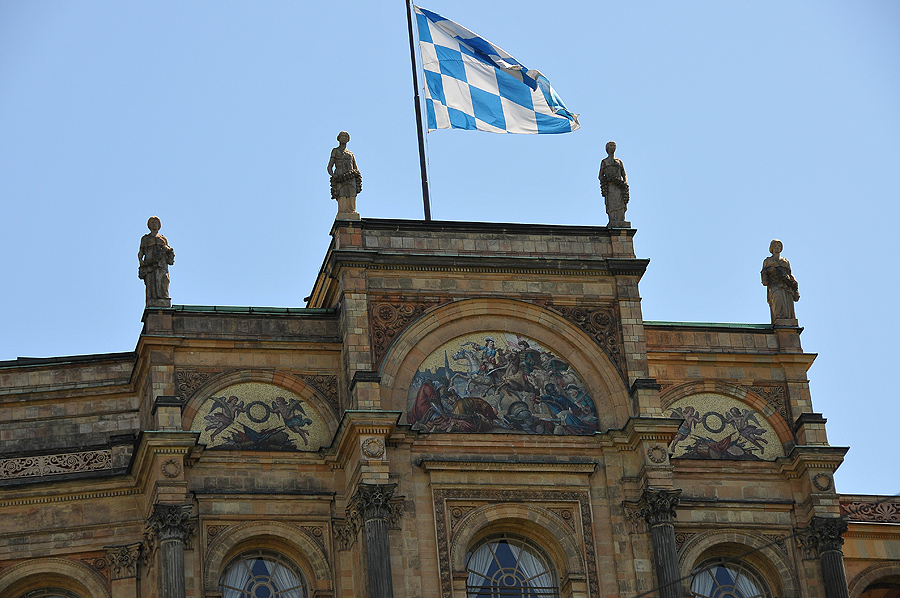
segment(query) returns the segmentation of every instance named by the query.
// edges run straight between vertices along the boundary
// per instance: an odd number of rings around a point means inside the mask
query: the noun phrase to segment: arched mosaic
[[[480,331],[456,338],[433,351],[420,365],[410,385],[408,397],[408,421],[415,429],[427,432],[475,433],[480,432],[577,435],[594,434],[599,428],[595,403],[585,383],[566,361],[533,339],[499,331]]]
[[[242,382],[223,389],[214,396],[206,399],[198,409],[191,426],[192,430],[201,432],[200,442],[206,445],[207,449],[280,451],[314,451],[329,443],[328,430],[321,416],[314,407],[294,393],[278,386],[259,382]]]
[[[685,419],[669,447],[670,453],[676,458],[727,460],[771,460],[784,455],[778,436],[763,414],[732,398],[714,393],[700,393],[679,399],[669,406],[664,415],[668,417]]]

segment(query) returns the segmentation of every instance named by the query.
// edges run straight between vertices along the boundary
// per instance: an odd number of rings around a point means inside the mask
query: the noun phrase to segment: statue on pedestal
[[[341,131],[337,137],[339,145],[332,150],[329,162],[327,167],[327,171],[331,178],[331,195],[338,203],[338,210],[337,219],[359,219],[359,215],[355,210],[356,197],[362,190],[362,177],[357,167],[354,154],[346,148],[351,136],[345,131]]]
[[[168,244],[166,237],[158,233],[162,224],[157,216],[153,216],[148,221],[147,225],[150,231],[141,238],[140,247],[138,255],[139,263],[138,277],[145,281],[146,291],[146,307],[169,307],[171,303],[168,291],[169,281],[168,266],[174,264],[174,251]]]
[[[769,249],[772,255],[764,260],[761,275],[762,284],[767,287],[767,299],[770,306],[772,325],[797,326],[794,304],[800,297],[797,280],[792,276],[790,262],[780,255],[784,245],[777,238],[771,242]]]
[[[629,189],[627,177],[621,160],[614,157],[616,146],[615,142],[611,141],[606,144],[607,158],[602,160],[599,173],[599,177],[602,195],[605,199],[606,209],[609,219],[608,228],[630,228],[631,224],[624,219],[629,199]]]

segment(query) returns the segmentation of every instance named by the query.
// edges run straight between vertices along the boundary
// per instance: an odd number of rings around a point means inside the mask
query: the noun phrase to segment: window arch
[[[466,586],[467,598],[557,598],[559,594],[558,577],[549,559],[542,549],[525,538],[504,533],[488,537],[473,547],[466,555],[466,569],[468,576]]]
[[[60,588],[55,588],[52,587],[48,588],[41,588],[24,593],[20,598],[81,598],[79,595],[71,591]]]
[[[286,557],[278,553],[259,550],[255,550],[242,553],[230,561],[220,577],[219,587],[223,598],[308,598],[308,586],[300,568]]]
[[[772,593],[760,574],[748,564],[738,559],[730,558],[718,558],[705,561],[692,572],[691,585],[691,596],[698,598],[772,598]]]

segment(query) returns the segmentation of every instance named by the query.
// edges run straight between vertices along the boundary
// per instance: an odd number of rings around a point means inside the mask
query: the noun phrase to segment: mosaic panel
[[[500,331],[481,331],[459,337],[441,346],[421,363],[411,383],[408,396],[408,421],[415,429],[427,432],[556,434],[561,435],[588,435],[598,431],[598,419],[594,400],[582,379],[564,359],[532,339]]]
[[[329,443],[328,430],[320,414],[307,402],[294,393],[278,386],[257,382],[244,382],[227,387],[201,405],[193,421],[192,430],[201,432],[200,442],[206,444],[207,449],[281,451],[314,451]]]
[[[683,418],[683,422],[669,447],[670,454],[675,458],[730,460],[771,460],[784,455],[781,443],[772,427],[762,414],[752,409],[748,409],[746,404],[729,397],[713,393],[701,393],[680,399],[672,404],[665,412],[666,417]]]

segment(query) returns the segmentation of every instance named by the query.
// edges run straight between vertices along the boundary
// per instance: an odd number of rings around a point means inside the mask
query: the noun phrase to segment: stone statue
[[[607,158],[602,160],[599,173],[599,177],[602,195],[605,199],[606,209],[609,219],[608,227],[627,228],[632,225],[624,219],[629,199],[629,189],[627,177],[621,160],[614,157],[616,146],[615,142],[611,141],[606,144]]]
[[[780,255],[784,244],[776,239],[771,242],[769,249],[772,255],[764,260],[761,275],[762,284],[767,287],[767,299],[770,306],[772,325],[797,325],[794,307],[794,303],[800,299],[797,280],[792,276],[790,262]]]
[[[141,238],[140,247],[138,255],[139,263],[138,277],[144,280],[146,288],[146,307],[169,307],[171,303],[168,292],[169,280],[168,266],[174,264],[174,251],[168,244],[166,237],[160,234],[161,223],[158,217],[152,216],[147,223],[150,233],[146,234]]]
[[[347,147],[350,137],[346,131],[341,131],[337,137],[339,145],[332,150],[327,170],[331,178],[331,195],[338,203],[338,218],[347,219],[360,219],[355,209],[356,197],[362,190],[362,178],[357,166],[354,155]]]

